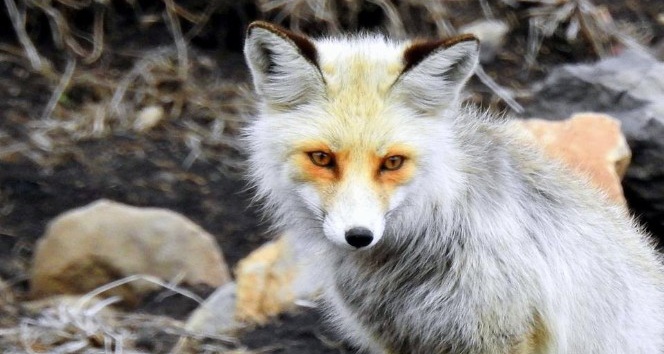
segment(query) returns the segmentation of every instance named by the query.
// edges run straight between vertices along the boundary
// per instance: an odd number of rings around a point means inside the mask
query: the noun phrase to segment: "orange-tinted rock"
[[[292,307],[295,299],[293,285],[298,269],[293,251],[289,246],[286,238],[282,236],[276,240],[267,243],[239,262],[235,271],[237,287],[236,294],[236,308],[235,317],[237,321],[253,323],[265,323],[268,318]]]
[[[621,182],[631,159],[631,153],[624,136],[621,131],[619,121],[605,114],[591,113],[579,113],[564,121],[552,121],[537,119],[531,119],[519,122],[525,129],[550,156],[560,160],[573,169],[589,177],[592,183],[604,191],[610,199],[620,203],[625,203]]]

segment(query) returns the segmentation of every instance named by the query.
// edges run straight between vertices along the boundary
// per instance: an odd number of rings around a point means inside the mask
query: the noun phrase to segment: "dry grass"
[[[148,275],[134,275],[105,285],[80,297],[66,297],[50,301],[44,301],[23,305],[16,303],[16,299],[11,297],[8,288],[0,288],[3,299],[0,308],[6,320],[13,316],[15,324],[11,325],[4,323],[0,331],[0,345],[3,349],[3,353],[114,353],[147,353],[137,348],[140,333],[150,333],[154,335],[170,336],[173,344],[180,338],[196,344],[196,353],[250,353],[238,347],[238,343],[234,339],[223,336],[205,336],[195,333],[189,333],[182,322],[165,317],[142,314],[120,312],[108,307],[121,299],[112,297],[100,300],[99,296],[107,291],[131,282],[150,282],[202,304],[202,299],[187,290]]]
[[[28,0],[17,3],[13,0],[4,0],[21,48],[0,43],[0,60],[24,67],[32,78],[41,77],[52,84],[52,92],[38,119],[33,119],[23,127],[29,139],[0,133],[0,160],[12,160],[19,154],[47,168],[59,163],[59,156],[71,154],[78,141],[103,138],[116,133],[144,134],[154,128],[168,131],[174,139],[179,139],[192,150],[190,156],[183,164],[187,168],[197,159],[215,156],[220,150],[237,148],[233,135],[252,107],[251,96],[243,85],[218,79],[221,70],[213,58],[203,55],[192,55],[188,42],[205,26],[211,12],[221,1],[212,1],[202,14],[193,14],[171,0],[164,0],[163,20],[170,31],[173,41],[173,46],[149,49],[141,52],[123,52],[106,48],[103,21],[109,2],[63,0],[51,2]],[[59,51],[52,57],[43,56],[25,28],[26,16],[41,13],[48,18],[54,44]],[[94,20],[89,33],[83,33],[70,24],[66,14],[70,10],[87,9],[94,13]],[[160,107],[164,114],[147,127],[137,120],[142,109]],[[110,62],[133,62],[129,71],[119,71],[105,63],[92,64],[104,54]],[[181,21],[191,22],[195,25],[186,33],[182,32]],[[71,95],[85,91],[86,98],[80,101]],[[224,163],[237,165],[239,161],[223,159]],[[54,65],[64,55],[65,65]]]
[[[618,43],[636,50],[644,51],[645,49],[637,40],[618,27],[605,7],[601,6],[595,6],[590,0],[516,0],[520,2],[534,5],[528,12],[529,25],[528,48],[526,60],[529,67],[536,65],[539,52],[543,41],[552,37],[557,32],[562,31],[566,40],[570,42],[577,42],[582,36],[589,42],[595,54],[599,57],[605,57],[614,53],[613,46]]]
[[[385,18],[384,25],[385,32],[393,37],[402,38],[409,34],[408,26],[416,22],[423,21],[431,25],[436,31],[430,35],[437,36],[450,36],[456,32],[450,21],[449,11],[444,1],[410,0],[405,1],[385,0],[302,0],[257,0],[259,8],[264,14],[275,22],[282,23],[289,22],[291,28],[297,31],[301,30],[303,24],[314,23],[323,26],[329,34],[339,34],[349,29],[355,30],[361,27],[359,15],[367,5],[377,7]],[[425,14],[426,18],[413,18],[412,13]]]
[[[211,157],[198,150],[203,146],[208,146],[218,151],[221,147],[236,149],[236,143],[232,136],[252,107],[251,97],[243,87],[238,87],[236,83],[203,79],[180,79],[186,74],[177,51],[170,48],[148,51],[134,63],[133,69],[128,72],[115,74],[102,71],[93,71],[78,67],[75,59],[70,59],[39,119],[31,120],[24,128],[27,132],[28,140],[0,134],[0,159],[16,154],[21,154],[43,166],[57,165],[57,155],[70,153],[77,141],[103,138],[115,133],[149,133],[151,129],[164,130],[174,139],[182,139],[198,158]],[[139,120],[141,111],[150,107],[160,107],[163,114],[146,128]],[[75,90],[90,92],[95,99],[73,103],[69,93]],[[198,56],[187,62],[186,67],[205,67],[213,60],[208,57]],[[189,167],[193,160],[182,162]]]

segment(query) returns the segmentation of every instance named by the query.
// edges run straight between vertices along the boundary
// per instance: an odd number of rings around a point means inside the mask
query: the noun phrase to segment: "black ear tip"
[[[472,42],[476,43],[476,50],[479,51],[479,41],[473,34],[464,34],[462,35],[444,39],[424,41],[414,41],[403,53],[404,67],[403,72],[407,71],[416,66],[427,57],[438,50],[443,50],[464,42]]]
[[[318,66],[318,52],[314,43],[306,36],[296,33],[277,25],[263,21],[254,21],[247,27],[247,39],[252,35],[252,30],[259,28],[267,31],[289,42],[297,48],[297,49],[304,58],[315,66]]]
[[[480,40],[475,35],[471,34],[461,34],[461,35],[450,38],[444,41],[443,46],[447,48],[449,48],[458,44],[465,43],[474,43],[475,47],[478,51],[479,50]]]
[[[270,32],[277,34],[283,33],[289,31],[287,29],[275,24],[264,21],[258,20],[259,21],[254,21],[249,24],[246,32],[248,37],[248,35],[250,35],[252,30],[257,28],[269,31]]]

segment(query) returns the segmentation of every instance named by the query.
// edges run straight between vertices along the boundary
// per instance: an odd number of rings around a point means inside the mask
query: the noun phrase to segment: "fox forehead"
[[[388,103],[388,96],[389,90],[396,80],[404,67],[403,53],[409,42],[398,43],[389,41],[381,36],[367,36],[351,39],[330,39],[317,41],[316,46],[318,50],[320,67],[326,84],[327,112],[336,118],[351,123],[361,120],[380,119]]]

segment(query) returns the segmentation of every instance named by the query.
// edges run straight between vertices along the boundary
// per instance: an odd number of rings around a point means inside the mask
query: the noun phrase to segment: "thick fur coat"
[[[373,353],[542,353],[644,354],[664,353],[664,294],[662,264],[653,246],[621,206],[615,206],[576,175],[546,158],[522,136],[509,120],[496,118],[459,104],[459,93],[477,65],[478,42],[470,36],[430,42],[394,42],[376,34],[314,40],[259,21],[249,27],[245,52],[260,102],[259,113],[247,129],[251,180],[278,228],[286,228],[320,260],[316,265],[325,281],[325,298],[336,327],[361,349]]]

